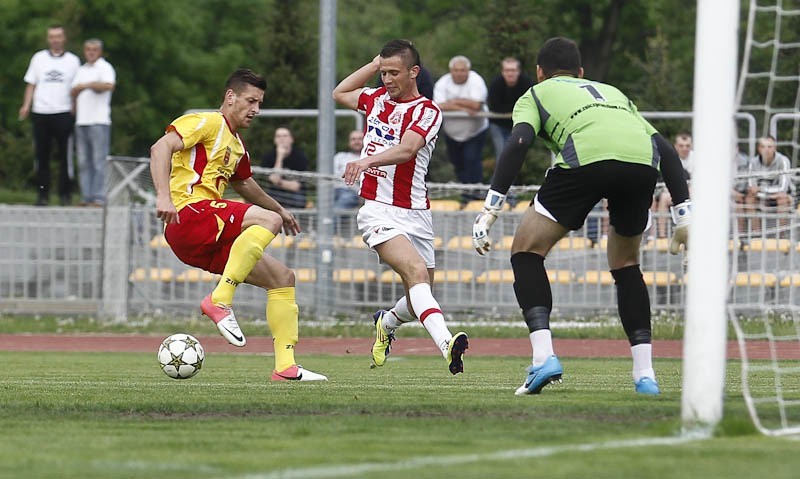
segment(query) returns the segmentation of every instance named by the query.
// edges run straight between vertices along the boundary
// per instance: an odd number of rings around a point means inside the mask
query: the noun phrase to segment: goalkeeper
[[[579,50],[573,41],[561,37],[548,40],[538,53],[536,70],[538,83],[518,99],[513,111],[513,129],[496,166],[484,207],[473,224],[473,244],[479,254],[484,255],[490,250],[489,231],[504,203],[507,191],[519,172],[527,151],[537,135],[556,156],[555,164],[547,173],[541,188],[523,217],[514,237],[511,250],[511,262],[515,277],[514,290],[529,330],[533,353],[525,381],[515,394],[538,394],[545,385],[562,380],[562,367],[553,349],[549,321],[552,305],[552,295],[544,264],[545,257],[554,245],[571,230],[579,230],[594,205],[605,197],[608,201],[610,224],[607,259],[616,286],[619,315],[630,344],[633,360],[633,377],[636,393],[660,394],[652,363],[650,298],[639,267],[639,248],[642,233],[650,221],[650,207],[659,167],[674,201],[672,214],[677,226],[669,248],[676,255],[686,244],[691,210],[688,189],[677,152],[638,112],[634,104],[615,87],[584,79]]]

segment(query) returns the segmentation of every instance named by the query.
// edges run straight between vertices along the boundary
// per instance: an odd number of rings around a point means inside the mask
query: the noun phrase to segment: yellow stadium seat
[[[316,282],[316,270],[312,268],[299,268],[295,270],[295,277],[296,281],[301,283]]]
[[[500,250],[510,250],[513,242],[514,236],[512,235],[507,235],[502,237],[499,241],[493,242],[491,246],[493,249]]]
[[[474,212],[479,212],[482,210],[486,200],[471,200],[464,206],[463,211]],[[506,202],[502,207],[501,211],[510,211],[510,205]]]
[[[394,270],[389,270],[383,271],[379,277],[379,282],[384,283],[402,283],[402,280],[399,274],[397,274]]]
[[[510,284],[514,282],[514,275],[513,270],[488,270],[481,273],[476,279],[476,284]],[[548,270],[547,272],[550,283],[567,284],[571,283],[574,279],[574,272],[567,270]]]
[[[649,250],[654,250],[660,252],[666,252],[668,251],[670,239],[668,238],[658,238],[649,240],[648,241],[644,248],[644,249]]]
[[[219,280],[220,276],[201,269],[191,269],[193,270],[188,270],[181,273],[176,276],[175,280],[180,283],[185,282],[215,282]]]
[[[174,277],[174,271],[170,268],[138,268],[130,274],[129,279],[131,281],[137,282],[148,281],[159,281],[170,282]]]
[[[591,249],[591,240],[585,237],[563,237],[554,247],[554,249],[561,250],[576,250]]]
[[[603,271],[593,270],[588,270],[583,275],[578,278],[578,283],[589,284],[613,285],[614,283],[613,277],[609,271],[601,270]]]
[[[793,273],[795,274],[788,275],[782,278],[780,282],[780,287],[800,287],[800,273]]]
[[[434,277],[434,284],[449,283],[471,283],[474,276],[474,273],[470,270],[465,270],[436,270]]]
[[[488,270],[479,274],[476,280],[476,284],[509,284],[514,282],[514,277],[513,270]]]
[[[352,237],[352,239],[347,243],[347,247],[352,248],[360,249],[364,249],[368,247],[367,246],[365,242],[363,241],[363,237],[360,235],[356,235]]]
[[[443,239],[440,237],[436,236],[433,241],[434,248],[439,249],[441,249],[444,243]]]
[[[516,204],[513,208],[512,211],[514,212],[518,212],[523,213],[529,209],[530,205],[530,201],[524,200],[526,201],[521,201]]]
[[[745,272],[741,272],[736,274],[735,285],[739,287],[758,287],[762,286],[767,287],[774,287],[777,283],[777,278],[775,274],[769,273]]]
[[[291,246],[294,242],[294,236],[289,236],[282,234],[278,234],[270,243],[267,248],[287,248]]]
[[[641,271],[646,285],[651,286],[653,285],[660,286],[676,285],[681,283],[676,273],[665,271]]]
[[[305,236],[301,238],[296,238],[294,242],[294,246],[298,249],[305,250],[312,249],[316,247],[315,241],[311,237]]]
[[[430,209],[433,211],[442,211],[444,212],[459,211],[461,208],[460,202],[456,200],[430,200]]]
[[[375,281],[376,277],[376,273],[374,271],[365,269],[349,268],[339,269],[335,270],[333,276],[335,282],[342,282],[346,283],[357,282],[366,282]]]
[[[169,245],[166,240],[164,235],[160,234],[153,237],[149,243],[150,247],[154,249],[159,248],[169,248]]]
[[[451,250],[458,250],[460,249],[465,250],[473,250],[472,240],[472,236],[457,236],[449,239],[447,243],[446,249]]]
[[[749,241],[748,247],[749,251],[779,252],[788,253],[791,248],[791,244],[790,240],[786,239],[764,238],[766,239],[757,238]]]

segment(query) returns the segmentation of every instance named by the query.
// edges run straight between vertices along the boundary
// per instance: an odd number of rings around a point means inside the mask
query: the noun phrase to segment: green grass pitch
[[[601,360],[562,358],[565,373],[563,385],[546,388],[540,396],[515,397],[512,393],[522,380],[527,357],[466,357],[466,374],[450,376],[442,359],[433,357],[398,357],[381,369],[369,370],[367,356],[306,356],[300,359],[307,368],[330,375],[329,383],[270,383],[271,356],[208,354],[203,370],[192,380],[171,380],[159,371],[154,352],[150,354],[126,353],[0,353],[0,477],[161,478],[313,478],[317,477],[446,478],[560,477],[623,478],[751,477],[794,478],[800,467],[797,441],[763,437],[754,431],[740,395],[737,364],[729,365],[725,416],[716,437],[708,440],[673,444],[655,444],[657,438],[678,439],[680,426],[680,361],[658,360],[656,365],[664,395],[644,398],[633,393],[629,359]]]

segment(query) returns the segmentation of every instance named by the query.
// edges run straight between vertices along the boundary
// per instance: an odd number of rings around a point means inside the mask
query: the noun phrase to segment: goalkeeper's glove
[[[684,252],[688,247],[688,232],[691,221],[691,208],[692,210],[691,200],[687,200],[679,204],[671,207],[671,215],[675,226],[669,246],[669,252],[674,255],[678,254],[681,250],[682,245]]]
[[[483,208],[477,217],[473,225],[473,246],[480,255],[484,255],[490,250],[491,242],[488,236],[491,227],[497,218],[497,216],[505,203],[506,195],[490,189],[487,194]]]

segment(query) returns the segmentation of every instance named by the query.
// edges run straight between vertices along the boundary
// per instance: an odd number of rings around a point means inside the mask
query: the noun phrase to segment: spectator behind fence
[[[343,177],[347,163],[359,160],[363,144],[363,131],[359,130],[352,130],[349,135],[348,140],[348,151],[344,151],[336,153],[333,158],[333,172],[335,177]],[[334,208],[339,209],[352,209],[360,206],[360,199],[357,186],[348,187],[338,181],[334,193]]]
[[[262,160],[262,166],[279,170],[308,171],[308,159],[300,148],[295,147],[293,135],[288,127],[283,126],[276,129],[274,139],[275,149],[265,155]],[[306,198],[305,185],[301,180],[289,179],[279,172],[274,172],[267,177],[269,184],[266,189],[267,193],[274,198],[285,207],[292,208],[306,208]]]
[[[694,162],[692,135],[687,132],[681,132],[674,138],[673,147],[677,152],[682,166],[685,173],[686,181],[690,180],[693,172]],[[667,225],[670,208],[674,205],[668,188],[662,188],[654,197],[654,203],[652,208],[657,212],[657,230],[658,237],[665,238],[668,236]]]
[[[791,162],[786,156],[776,151],[776,140],[771,136],[759,138],[757,146],[757,155],[749,161],[749,174],[758,176],[750,176],[745,201],[745,210],[752,219],[752,232],[759,232],[761,228],[761,221],[756,213],[760,211],[776,212],[783,215],[791,211],[793,204],[792,192],[793,186],[789,173]],[[781,218],[780,225],[785,226],[786,220]]]
[[[737,217],[738,230],[740,234],[746,233],[747,219],[744,215],[745,211],[744,206],[749,182],[746,176],[749,169],[749,159],[747,155],[739,150],[738,146],[736,146],[731,166],[733,172],[734,180],[731,192],[731,197],[733,201]]]
[[[58,189],[61,205],[68,205],[71,201],[71,181],[72,173],[68,158],[68,145],[74,122],[72,110],[73,104],[70,92],[72,81],[80,65],[80,60],[76,55],[65,50],[66,36],[63,26],[53,25],[47,28],[48,49],[39,51],[33,55],[23,79],[27,83],[22,105],[19,111],[19,119],[24,120],[31,115],[35,154],[35,166],[37,186],[37,206],[49,205],[49,194],[51,183],[51,151],[53,140],[56,142],[59,167]]]
[[[467,184],[483,182],[482,154],[488,127],[488,119],[484,117],[458,118],[451,117],[444,119],[442,127],[444,131],[448,157],[454,167],[456,176],[459,182]],[[434,86],[434,100],[443,111],[458,111],[465,112],[472,116],[479,112],[486,110],[487,88],[483,78],[477,73],[471,70],[471,63],[467,57],[459,55],[452,58],[449,62],[449,73],[441,77]],[[480,197],[479,191],[462,194],[463,202]]]
[[[82,205],[102,206],[105,202],[104,192],[106,163],[110,148],[111,114],[110,102],[116,81],[115,68],[103,58],[103,42],[98,39],[89,39],[84,44],[84,55],[87,62],[79,68],[72,83],[71,94],[75,101],[76,120],[75,135],[76,149],[78,160],[80,185],[82,197]]]
[[[494,78],[488,88],[488,110],[494,113],[510,114],[518,98],[528,90],[533,84],[532,79],[521,70],[521,62],[513,57],[506,57],[501,62],[501,73]],[[512,127],[512,118],[489,118],[489,132],[494,146],[496,158],[499,158],[506,140],[510,135]]]

